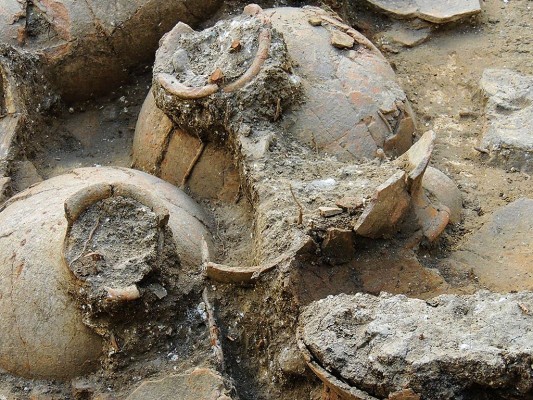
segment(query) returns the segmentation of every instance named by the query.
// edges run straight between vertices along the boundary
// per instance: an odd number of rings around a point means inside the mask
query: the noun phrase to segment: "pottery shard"
[[[342,213],[344,211],[340,208],[336,207],[319,207],[319,211],[321,216],[325,218],[331,217]]]
[[[428,165],[422,180],[422,187],[428,194],[431,200],[446,207],[450,210],[450,214],[449,221],[454,224],[461,222],[462,206],[462,197],[461,192],[453,180],[439,170]]]
[[[481,12],[481,9],[479,0],[451,0],[445,1],[423,0],[367,0],[367,1],[385,12],[389,13],[398,18],[418,18],[435,23],[444,23],[459,20]]]
[[[353,47],[355,42],[355,41],[352,37],[347,34],[337,30],[334,30],[331,35],[331,44],[335,47],[339,49],[349,49]]]
[[[292,345],[289,345],[282,350],[278,356],[277,360],[280,368],[283,373],[288,376],[298,377],[305,376],[306,368],[306,364],[304,359],[296,346]]]
[[[228,266],[226,265],[208,262],[206,266],[206,275],[211,279],[217,282],[226,283],[251,282],[254,274],[257,270],[257,268]]]
[[[205,198],[214,198],[224,201],[234,201],[238,194],[240,182],[238,172],[227,152],[211,143],[208,143],[193,166],[193,170],[189,171],[202,146],[202,142],[175,126],[165,113],[157,107],[151,90],[143,103],[136,126],[133,144],[132,167],[150,173],[178,186],[182,186],[185,175],[190,172],[187,183],[192,194]],[[187,29],[184,24],[178,24],[177,30]],[[170,34],[176,34],[173,30]]]
[[[414,47],[424,42],[428,39],[431,32],[429,28],[416,29],[412,29],[406,28],[398,24],[398,25],[380,35],[382,41],[388,43],[395,44],[406,47]]]
[[[361,197],[355,197],[347,196],[349,197],[344,197],[338,200],[336,203],[337,206],[350,213],[354,213],[356,210],[361,209],[364,207],[365,202],[363,198]]]
[[[423,186],[423,180],[428,167],[431,156],[434,146],[436,135],[433,131],[428,131],[404,154],[393,162],[405,169],[408,173],[408,182],[409,190],[412,199],[411,206],[414,211],[418,223],[418,227],[422,228],[424,235],[429,241],[435,240],[446,227],[450,219],[451,212],[446,204],[434,204],[428,196]],[[442,194],[439,187],[433,193],[438,200],[437,194],[444,200],[454,199],[453,194],[449,197]],[[443,178],[442,175],[434,174],[439,178]],[[443,179],[443,182],[449,185],[448,181]]]
[[[378,187],[370,203],[355,224],[354,231],[359,235],[372,238],[377,238],[393,234],[396,228],[408,211],[410,203],[410,197],[406,189],[405,176],[405,172],[398,172],[384,183]]]
[[[417,393],[423,399],[447,399],[474,398],[498,398],[529,399],[533,392],[533,377],[531,373],[533,332],[530,328],[533,316],[524,310],[533,310],[533,292],[501,294],[484,291],[468,296],[444,295],[425,301],[400,295],[383,294],[378,297],[365,294],[331,296],[310,304],[300,316],[299,336],[301,345],[319,365],[343,381],[378,398],[391,398],[416,399]],[[399,392],[408,387],[412,392],[403,391],[403,398]]]
[[[533,121],[533,76],[522,75],[511,70],[488,69],[484,71],[481,81],[481,88],[488,100],[486,107],[486,127],[479,147],[488,150],[491,163],[509,168],[513,167],[528,173],[533,172]]]

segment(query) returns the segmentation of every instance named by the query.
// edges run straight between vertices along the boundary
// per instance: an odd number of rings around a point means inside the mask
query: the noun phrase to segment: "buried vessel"
[[[460,194],[449,178],[428,166],[435,138],[434,133],[428,132],[412,147],[415,126],[413,112],[388,63],[372,43],[333,15],[314,7],[263,10],[256,5],[248,5],[242,15],[200,32],[180,23],[162,39],[155,61],[153,86],[141,111],[134,140],[133,165],[189,189],[194,196],[232,204],[242,196],[251,204],[249,227],[249,257],[237,265],[208,263],[207,275],[221,281],[250,280],[265,270],[291,259],[299,250],[331,244],[330,238],[341,235],[350,239],[353,233],[368,238],[392,237],[401,227],[413,234],[434,242],[450,220],[457,223],[460,218]],[[423,177],[428,168],[431,176],[444,184],[445,190]]]
[[[3,205],[0,215],[0,245],[3,249],[0,265],[0,367],[11,373],[29,378],[66,379],[91,372],[99,365],[100,357],[116,348],[115,335],[123,337],[127,345],[122,352],[141,350],[143,346],[132,336],[128,339],[128,331],[143,330],[146,337],[151,335],[146,319],[158,320],[168,307],[176,309],[179,298],[193,286],[202,257],[201,243],[211,244],[204,213],[191,199],[168,183],[139,171],[117,168],[83,168],[48,180],[14,196]],[[160,316],[145,315],[149,309],[157,309]]]
[[[67,101],[76,101],[106,93],[110,87],[117,86],[126,80],[130,71],[151,60],[159,38],[180,20],[194,26],[208,19],[222,4],[220,0],[136,1],[121,0],[112,2],[97,0],[78,1],[74,0],[38,0],[32,1],[4,0],[0,6],[0,42],[28,52],[40,58],[42,69],[47,77],[56,87]]]

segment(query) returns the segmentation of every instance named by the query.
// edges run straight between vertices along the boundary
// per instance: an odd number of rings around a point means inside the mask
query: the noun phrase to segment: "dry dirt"
[[[478,83],[485,68],[509,68],[533,75],[533,2],[529,0],[482,0],[482,13],[465,21],[434,28],[427,41],[413,48],[384,46],[381,50],[393,66],[418,118],[417,136],[432,128],[437,134],[437,144],[432,159],[433,165],[455,180],[463,195],[463,221],[449,227],[436,245],[417,247],[416,254],[406,249],[402,238],[389,241],[364,240],[356,244],[359,253],[349,264],[330,266],[322,259],[298,257],[289,270],[275,272],[263,277],[253,286],[209,285],[210,294],[214,297],[227,363],[226,375],[231,378],[240,399],[321,399],[321,385],[310,372],[299,373],[281,354],[294,348],[294,330],[300,306],[332,294],[364,292],[376,294],[383,290],[415,297],[426,298],[443,293],[471,293],[478,287],[474,276],[442,267],[441,261],[482,226],[496,209],[522,197],[533,197],[533,186],[529,175],[485,164],[484,154],[475,150],[483,128],[483,102]],[[127,166],[131,164],[131,149],[136,118],[150,85],[152,70],[148,66],[145,73],[138,76],[136,81],[115,91],[107,97],[85,103],[64,105],[62,110],[48,119],[47,133],[35,139],[25,153],[41,178],[46,179],[81,166],[108,165]],[[188,367],[206,359],[208,350],[205,328],[196,308],[201,299],[198,293],[176,318],[179,323],[167,340],[179,342],[174,349],[166,345],[127,366],[123,364],[87,378],[87,386],[105,394],[98,398],[124,398],[141,379]],[[15,398],[56,399],[73,397],[71,383],[20,380],[0,373],[0,399],[11,398],[8,392],[16,393]],[[326,4],[373,40],[397,22],[358,2],[331,1]],[[246,220],[242,215],[220,216],[224,209],[216,202],[203,201],[205,208],[213,214],[220,253],[225,253],[224,244],[239,236],[239,219]],[[241,8],[236,2],[228,2],[210,23]],[[23,173],[15,187],[22,189],[38,180],[33,173],[29,180]],[[533,281],[533,275],[524,278]]]

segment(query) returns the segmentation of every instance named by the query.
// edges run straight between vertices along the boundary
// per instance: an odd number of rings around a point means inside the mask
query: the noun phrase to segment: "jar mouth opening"
[[[115,304],[138,299],[142,296],[137,285],[159,270],[165,250],[165,246],[172,246],[171,252],[176,253],[172,240],[166,240],[172,234],[167,226],[169,215],[168,209],[156,198],[146,191],[135,186],[121,183],[117,184],[97,184],[83,189],[65,201],[65,214],[68,221],[68,226],[63,245],[63,261],[69,271],[74,277],[75,292],[80,302],[94,308],[104,310]]]

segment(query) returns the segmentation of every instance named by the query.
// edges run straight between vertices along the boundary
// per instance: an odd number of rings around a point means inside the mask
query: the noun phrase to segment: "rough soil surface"
[[[480,84],[482,90],[487,99],[485,113],[487,125],[480,144],[481,151],[488,150],[491,162],[495,165],[499,165],[526,173],[533,173],[533,143],[531,119],[533,112],[533,76],[523,75],[511,70],[499,69],[488,69],[484,71]]]
[[[129,167],[131,163],[131,149],[136,120],[143,100],[149,88],[149,78],[139,75],[131,85],[121,87],[107,96],[94,101],[81,102],[61,109],[53,115],[48,114],[41,134],[31,139],[25,147],[26,156],[34,165],[42,179],[47,179],[80,167],[105,166],[112,166]]]
[[[533,6],[527,1],[504,2],[496,1],[485,1],[482,6],[482,13],[471,21],[437,29],[429,41],[415,48],[388,54],[388,59],[395,65],[397,74],[413,105],[419,122],[419,129],[434,129],[437,134],[437,144],[432,164],[450,176],[459,186],[464,197],[463,222],[449,232],[452,246],[474,232],[487,221],[496,209],[522,197],[531,197],[533,193],[530,177],[517,171],[511,170],[512,166],[498,167],[487,165],[488,156],[473,149],[478,146],[485,124],[484,99],[480,92],[480,82],[485,68],[509,68],[525,74],[532,74],[533,68],[530,62],[533,33],[531,22],[528,17]],[[359,21],[375,32],[386,27],[389,21],[383,21],[371,25],[371,18]]]
[[[521,198],[495,211],[488,222],[448,257],[442,260],[442,266],[460,274],[471,274],[480,286],[492,291],[504,293],[512,291],[533,290],[533,272],[531,268],[533,261],[533,199]]]
[[[305,308],[300,316],[300,340],[320,366],[341,380],[378,398],[384,398],[403,389],[411,389],[425,399],[503,399],[530,398],[533,391],[531,332],[528,328],[532,317],[529,311],[533,305],[533,296],[530,292],[504,295],[486,292],[479,292],[472,296],[459,296],[443,295],[426,301],[387,294],[376,297],[364,294],[331,296],[316,302]]]
[[[96,297],[105,298],[109,289],[126,288],[139,282],[157,267],[160,250],[159,246],[160,238],[164,233],[160,231],[159,222],[156,214],[148,207],[133,199],[119,196],[102,200],[92,205],[74,222],[69,231],[65,246],[65,258],[70,269],[77,278],[85,282],[85,291],[89,301],[93,302],[92,296]]]

